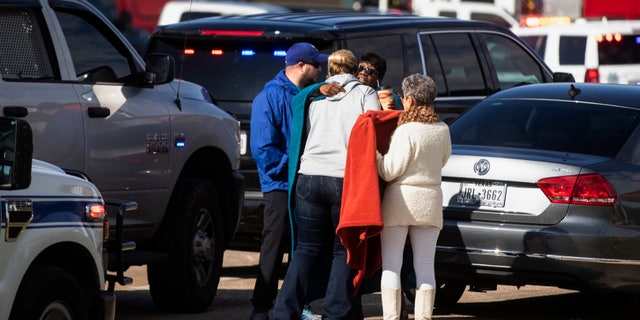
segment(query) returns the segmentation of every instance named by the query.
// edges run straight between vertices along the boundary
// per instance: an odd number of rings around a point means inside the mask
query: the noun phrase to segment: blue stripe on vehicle
[[[90,227],[96,228],[90,225],[96,222],[88,220],[85,214],[86,205],[102,203],[102,199],[98,197],[66,196],[39,196],[7,196],[2,201],[2,224],[4,228],[7,218],[6,207],[5,203],[10,200],[32,200],[33,206],[33,219],[28,228],[49,228],[49,226],[39,226],[36,224],[45,223],[55,223],[62,222],[68,225],[76,226],[80,224],[86,224]]]
[[[78,227],[96,229],[102,229],[104,225],[100,222],[96,223],[80,223],[58,224],[37,224],[32,223],[28,225],[27,229],[45,229],[66,228],[76,228]]]

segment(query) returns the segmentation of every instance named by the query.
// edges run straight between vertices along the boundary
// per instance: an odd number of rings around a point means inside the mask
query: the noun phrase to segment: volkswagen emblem
[[[488,160],[484,159],[480,159],[475,163],[473,168],[475,173],[481,176],[486,174],[489,172],[490,168],[490,164]]]

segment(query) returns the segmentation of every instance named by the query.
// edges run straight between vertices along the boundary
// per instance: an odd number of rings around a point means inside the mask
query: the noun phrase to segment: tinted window
[[[531,100],[492,100],[478,105],[451,124],[452,143],[478,145],[550,150],[589,154],[612,157],[618,153],[638,123],[640,112],[636,110],[566,102]]]
[[[399,89],[404,76],[403,47],[401,37],[397,35],[393,35],[389,36],[385,36],[361,38],[349,39],[347,41],[347,48],[353,52],[357,58],[368,52],[373,52],[383,57],[386,61],[387,65],[387,69],[383,80],[384,84],[394,87]]]
[[[189,41],[185,43],[184,39],[164,39],[156,38],[149,51],[171,54],[176,59],[176,77],[185,79],[205,86],[212,94],[217,101],[229,101],[233,102],[246,101],[252,101],[268,81],[272,80],[277,73],[285,67],[284,58],[286,51],[294,42],[284,41],[254,42],[224,41]],[[330,51],[317,44],[318,49],[325,52]],[[324,79],[324,75],[319,75],[318,80]],[[187,54],[184,54],[185,50],[193,50]],[[323,73],[326,73],[326,64],[323,68]]]
[[[85,17],[68,12],[56,11],[57,16],[59,20],[71,54],[78,81],[87,82],[122,82],[133,74],[128,57],[120,52],[99,29],[107,27],[103,25],[97,25],[101,22],[85,19]],[[127,52],[125,49],[121,48],[122,52]],[[109,34],[111,32],[104,29]]]
[[[443,10],[439,12],[439,16],[444,17],[457,18],[457,12],[455,11],[449,11]]]
[[[60,79],[59,74],[56,69],[52,66],[51,61],[55,61],[55,57],[50,56],[43,36],[48,34],[45,28],[42,32],[38,18],[33,11],[22,9],[0,8],[0,67],[2,71],[2,79],[7,80],[57,79]]]
[[[423,35],[421,38],[427,66],[427,75],[431,76],[436,82],[438,86],[439,95],[456,96],[483,95],[487,93],[483,75],[477,55],[469,34],[465,33],[444,33],[440,34]]]
[[[640,64],[640,35],[626,35],[621,37],[620,41],[613,40],[609,41],[606,38],[602,41],[598,43],[598,47],[599,61],[600,65],[613,64]]]
[[[538,62],[522,47],[511,39],[495,34],[481,34],[484,39],[499,82],[500,90],[510,88],[518,85],[544,82],[541,68]]]
[[[560,36],[559,43],[559,61],[560,65],[584,65],[585,61],[586,44],[587,36]]]
[[[117,21],[118,17],[118,9],[115,0],[87,0],[92,4],[106,16],[109,20],[113,22]]]
[[[185,12],[180,15],[179,21],[184,21],[197,19],[202,18],[217,16],[219,16],[222,14],[215,12],[197,12],[194,11],[190,12]]]
[[[547,40],[547,36],[545,35],[535,35],[531,36],[521,36],[521,38],[531,46],[539,55],[543,57],[545,56]]]
[[[421,38],[421,42],[423,50],[425,56],[425,60],[427,75],[431,77],[435,81],[437,85],[437,96],[445,96],[448,94],[448,90],[447,85],[444,78],[444,73],[438,55],[436,51],[435,46],[431,40],[431,37],[425,35]]]

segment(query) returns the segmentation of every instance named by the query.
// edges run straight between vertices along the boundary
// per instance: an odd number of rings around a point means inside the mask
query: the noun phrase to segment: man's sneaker
[[[304,320],[321,320],[322,318],[322,316],[318,314],[313,313],[313,312],[310,308],[310,306],[306,305],[308,306],[304,306],[301,319]]]
[[[267,312],[258,312],[254,311],[250,316],[250,319],[248,320],[269,320],[269,317]]]

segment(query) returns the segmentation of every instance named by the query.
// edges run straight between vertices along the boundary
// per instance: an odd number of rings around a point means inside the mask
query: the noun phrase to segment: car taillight
[[[578,204],[582,205],[601,206],[610,206],[614,204],[616,200],[617,194],[614,188],[605,178],[598,174],[587,174],[585,175],[578,175],[555,177],[541,179],[537,183],[538,186],[552,203]]]
[[[261,37],[264,33],[264,31],[241,30],[210,30],[204,29],[206,30],[200,30],[200,34],[204,36],[226,36],[247,37]]]
[[[598,69],[587,69],[585,75],[584,83],[585,82],[599,83],[599,73]]]
[[[85,210],[87,218],[91,219],[92,220],[100,220],[104,219],[106,211],[104,205],[100,204],[94,204],[92,205],[88,205]]]

